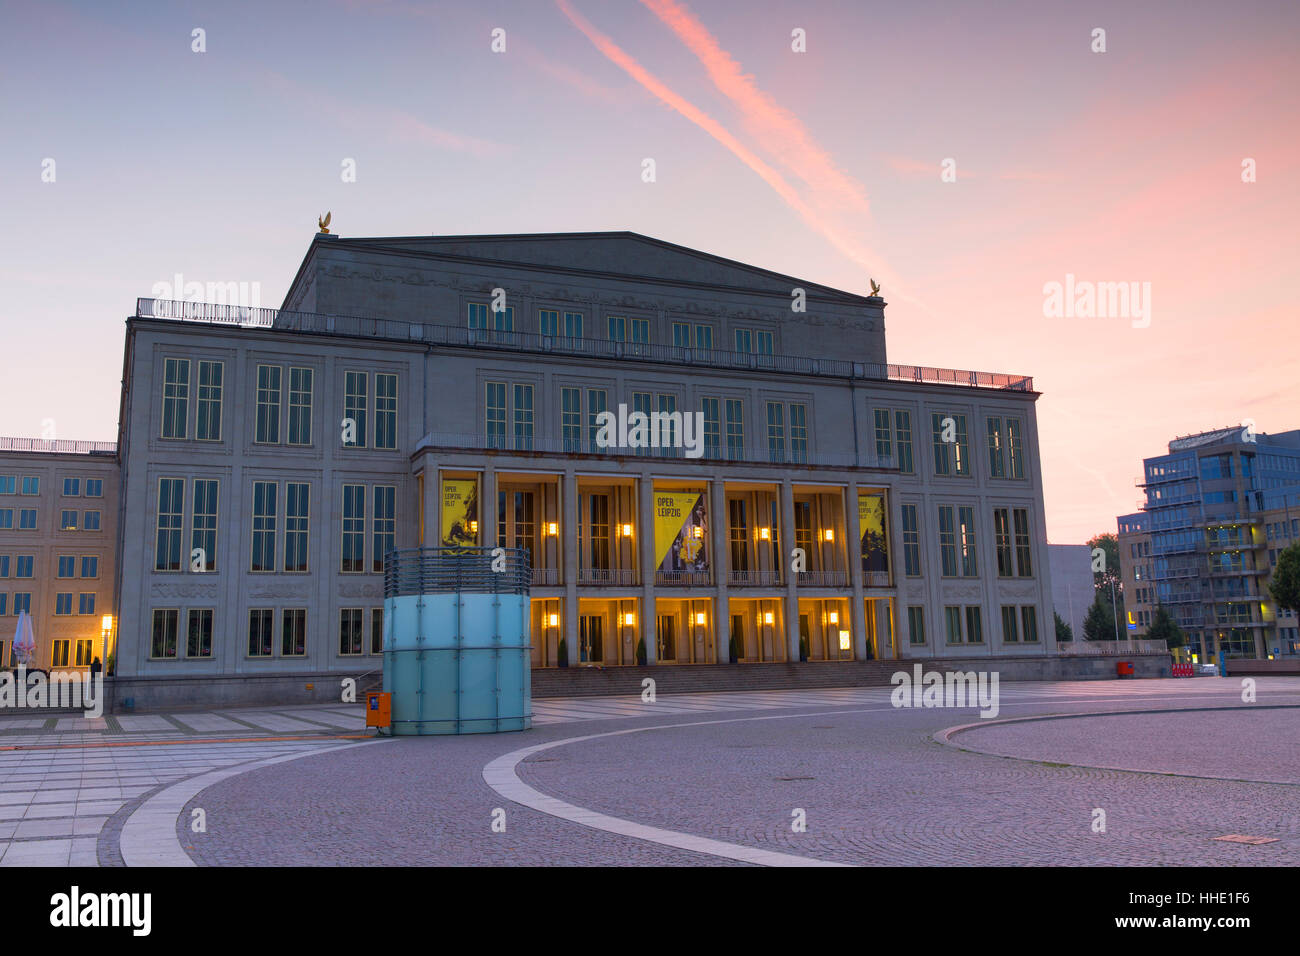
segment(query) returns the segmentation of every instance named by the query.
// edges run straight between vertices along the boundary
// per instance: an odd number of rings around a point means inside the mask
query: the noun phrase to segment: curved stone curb
[[[177,818],[186,805],[200,792],[226,779],[253,770],[314,755],[337,752],[344,749],[370,745],[378,740],[368,740],[363,742],[306,750],[299,753],[285,754],[211,771],[174,783],[151,796],[128,816],[119,835],[119,850],[125,866],[193,867],[197,865],[185,851],[176,834]]]
[[[1041,759],[995,752],[960,746],[951,739],[957,735],[971,730],[999,725],[1032,721],[1043,721],[1116,716],[1143,716],[1163,714],[1199,713],[1221,711],[1246,711],[1280,709],[1300,709],[1299,704],[1253,704],[1209,707],[1168,708],[1152,710],[1105,711],[1041,715],[986,720],[949,727],[935,733],[931,738],[941,744],[969,753],[1040,764],[1046,762]],[[1070,767],[1185,778],[1296,787],[1300,787],[1300,782],[1292,781],[1266,780],[1211,774],[1196,774],[1112,765],[1069,763]]]
[[[845,864],[744,846],[642,824],[593,811],[543,794],[522,781],[515,772],[518,764],[535,753],[575,743],[629,734],[750,721],[792,719],[894,710],[892,707],[872,708],[780,715],[769,715],[658,725],[562,739],[513,751],[495,759],[485,766],[482,775],[489,787],[507,799],[545,814],[596,829],[649,842],[751,864],[768,866],[839,867]]]

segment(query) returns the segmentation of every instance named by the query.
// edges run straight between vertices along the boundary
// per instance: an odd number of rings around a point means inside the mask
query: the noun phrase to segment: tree
[[[1094,553],[1099,548],[1103,551],[1101,567],[1097,569],[1097,563],[1094,559],[1094,588],[1099,593],[1103,591],[1109,592],[1113,582],[1117,596],[1122,590],[1121,568],[1117,535],[1110,533],[1102,533],[1088,540],[1087,545]]]
[[[1114,611],[1107,597],[1104,601],[1100,592],[1086,615],[1083,627],[1085,639],[1091,641],[1112,641],[1116,639],[1116,629]]]
[[[1170,650],[1183,646],[1186,641],[1186,635],[1176,622],[1174,618],[1163,605],[1158,605],[1155,610],[1152,621],[1146,635],[1148,639],[1166,641],[1167,646]]]
[[[1054,611],[1056,639],[1058,643],[1073,641],[1074,638],[1071,626],[1061,618],[1059,614]]]
[[[1300,542],[1286,548],[1278,555],[1276,567],[1269,585],[1269,590],[1279,609],[1287,609],[1300,612]]]

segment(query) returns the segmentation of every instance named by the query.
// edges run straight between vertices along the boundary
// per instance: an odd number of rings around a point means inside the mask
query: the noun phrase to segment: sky
[[[325,210],[341,236],[630,230],[855,293],[882,282],[890,362],[1032,375],[1035,383],[1049,541],[1082,542],[1138,508],[1140,463],[1178,436],[1246,421],[1265,433],[1300,427],[1296,276],[1300,210],[1300,5],[1293,2],[830,2],[826,0],[535,0],[422,3],[413,0],[181,3],[0,1],[0,356],[0,435],[114,440],[126,315],[161,282],[240,283],[265,306],[278,306]],[[1134,294],[1119,316],[1088,304],[1089,290],[1121,282]],[[1062,308],[1052,309],[1051,282],[1072,290]]]

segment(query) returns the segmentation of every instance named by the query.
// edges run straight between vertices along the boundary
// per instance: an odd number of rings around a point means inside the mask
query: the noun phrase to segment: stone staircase
[[[839,662],[702,664],[644,666],[547,668],[532,670],[532,696],[536,699],[554,697],[611,696],[641,693],[643,678],[654,678],[657,693],[725,692],[773,689],[797,689],[889,685],[891,675],[900,669],[910,669],[914,661],[844,661]]]

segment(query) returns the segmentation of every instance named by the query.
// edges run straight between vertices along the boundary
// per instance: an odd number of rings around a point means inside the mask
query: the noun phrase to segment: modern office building
[[[336,695],[339,676],[378,673],[383,642],[383,556],[395,547],[497,545],[530,552],[533,667],[701,664],[894,659],[1046,658],[1055,648],[1033,384],[1027,377],[890,364],[886,355],[883,298],[859,296],[631,233],[353,239],[316,235],[279,310],[140,299],[127,322],[119,438],[118,683],[141,705],[272,700],[280,689]]]
[[[1299,654],[1295,614],[1279,613],[1267,587],[1278,552],[1300,537],[1300,430],[1269,435],[1236,425],[1170,441],[1167,454],[1144,460],[1145,507],[1142,512],[1118,517],[1118,537],[1130,636],[1141,637],[1147,632],[1157,606],[1163,604],[1188,634],[1187,653],[1211,661],[1221,652],[1228,657],[1264,658]]]
[[[31,614],[36,644],[31,666],[48,671],[84,671],[96,656],[104,663],[112,650],[118,506],[118,463],[114,443],[12,438],[0,438],[0,623],[0,660],[6,667],[17,663],[12,647],[20,610]]]

